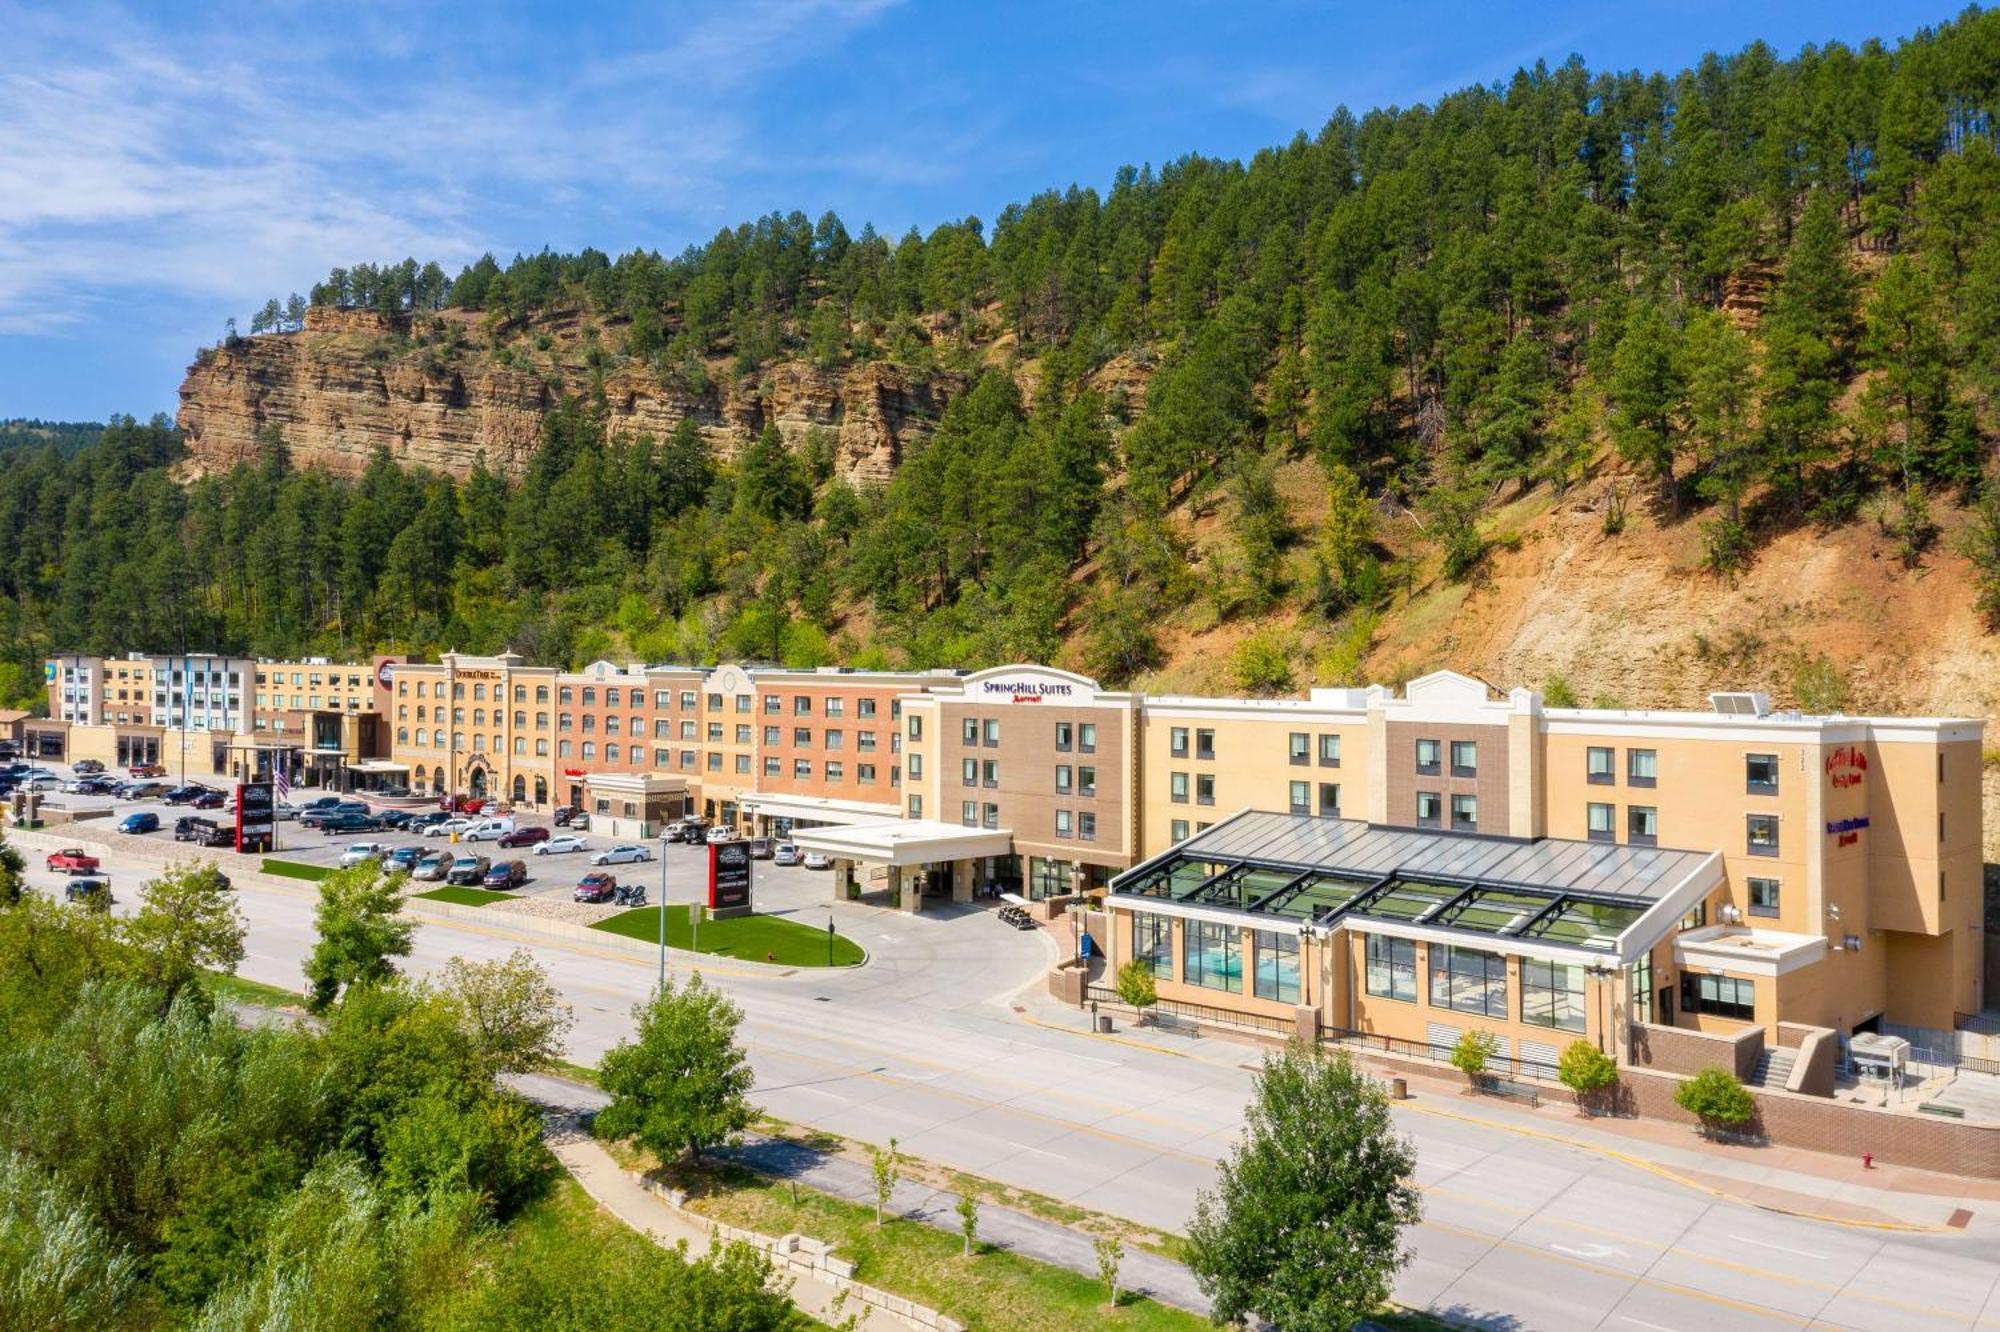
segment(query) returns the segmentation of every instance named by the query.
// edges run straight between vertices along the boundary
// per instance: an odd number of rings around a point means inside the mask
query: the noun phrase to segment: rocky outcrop
[[[505,355],[495,353],[475,319],[452,312],[424,317],[419,328],[369,312],[314,308],[299,332],[252,337],[203,352],[182,382],[178,422],[188,441],[192,474],[218,471],[258,456],[267,426],[275,426],[295,464],[353,476],[380,450],[397,462],[464,477],[480,459],[504,474],[519,475],[537,447],[543,415],[566,395],[588,397],[597,377],[579,321],[571,315]],[[604,370],[603,387],[610,433],[663,437],[691,418],[719,458],[732,458],[772,422],[793,447],[816,427],[835,433],[837,470],[855,482],[886,482],[901,462],[905,449],[928,438],[948,401],[965,386],[962,376],[874,362],[834,369],[787,360],[740,379],[721,374],[696,387],[632,361]]]

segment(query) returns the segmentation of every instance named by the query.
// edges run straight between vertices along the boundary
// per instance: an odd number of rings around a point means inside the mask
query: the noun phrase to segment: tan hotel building
[[[1392,689],[1325,689],[1283,700],[1143,696],[1032,664],[968,673],[625,666],[601,661],[574,673],[526,664],[517,654],[448,654],[436,663],[238,663],[241,733],[199,736],[220,764],[232,744],[283,744],[282,714],[377,720],[388,758],[361,759],[420,792],[478,793],[536,813],[577,804],[615,835],[651,836],[684,811],[835,856],[842,891],[887,887],[908,905],[999,890],[1037,902],[1102,892],[1111,912],[1110,961],[1148,957],[1164,998],[1278,1025],[1297,1021],[1434,1045],[1476,1026],[1531,1060],[1579,1035],[1600,1041],[1632,1019],[1724,1032],[1787,1021],[1850,1031],[1878,1021],[1941,1029],[1982,1008],[1981,722],[1964,719],[1815,717],[1773,712],[1757,695],[1719,695],[1708,713],[1552,709],[1525,688],[1496,696],[1480,681],[1444,672]],[[175,734],[152,717],[158,658],[55,658],[49,671],[52,743],[111,762]]]

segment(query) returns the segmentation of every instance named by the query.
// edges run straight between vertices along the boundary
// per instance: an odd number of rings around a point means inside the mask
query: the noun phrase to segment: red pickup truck
[[[50,872],[61,871],[73,876],[78,874],[95,873],[99,870],[100,863],[98,858],[88,854],[80,848],[71,848],[52,853],[47,858],[47,867]]]

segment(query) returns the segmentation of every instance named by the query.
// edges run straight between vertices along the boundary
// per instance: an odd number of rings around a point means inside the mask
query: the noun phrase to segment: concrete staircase
[[[1788,1082],[1796,1059],[1796,1050],[1783,1047],[1765,1046],[1756,1066],[1745,1085],[1755,1088],[1784,1090]]]

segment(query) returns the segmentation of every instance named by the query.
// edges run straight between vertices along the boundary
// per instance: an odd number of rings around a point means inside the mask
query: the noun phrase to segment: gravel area
[[[516,898],[490,904],[483,910],[524,915],[588,925],[620,913],[627,909],[613,904],[591,904],[550,896]]]

